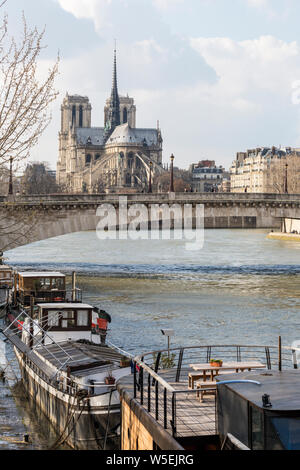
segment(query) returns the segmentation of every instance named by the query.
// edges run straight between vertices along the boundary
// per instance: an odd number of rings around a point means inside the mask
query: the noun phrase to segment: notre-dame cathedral
[[[151,172],[152,177],[161,174],[164,170],[162,164],[162,137],[159,127],[151,129],[136,128],[136,109],[133,98],[118,95],[117,77],[116,50],[114,53],[113,81],[111,95],[107,100],[104,110],[104,127],[91,127],[91,105],[88,98],[76,95],[65,97],[61,109],[61,131],[59,135],[59,157],[57,165],[57,182],[69,192],[73,193],[90,192],[88,193],[125,191],[130,192],[147,191]]]

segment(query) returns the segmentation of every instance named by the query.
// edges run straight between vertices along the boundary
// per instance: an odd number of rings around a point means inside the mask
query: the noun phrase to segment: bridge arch
[[[119,199],[119,194],[75,194],[60,194],[56,195],[41,195],[16,198],[14,202],[0,196],[0,250],[25,245],[32,242],[70,233],[96,229],[99,219],[96,214],[99,205],[105,203],[118,207]],[[217,193],[177,193],[171,197],[168,193],[154,194],[135,194],[127,195],[128,205],[136,203],[149,205],[154,204],[172,204],[176,203],[180,205],[191,204],[195,210],[196,204],[204,204],[205,228],[264,228],[269,229],[280,228],[282,218],[300,218],[300,195],[286,194]]]

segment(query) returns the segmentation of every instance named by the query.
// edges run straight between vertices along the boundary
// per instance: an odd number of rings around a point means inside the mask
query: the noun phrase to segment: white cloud
[[[175,7],[178,5],[183,3],[185,1],[183,0],[153,0],[154,6],[155,6],[160,9],[165,10],[169,9],[170,8]]]
[[[189,39],[174,36],[162,22],[159,9],[172,8],[178,0],[57,0],[62,7],[78,18],[88,18],[92,20],[99,35],[99,44],[93,48],[86,48],[68,59],[62,58],[59,83],[62,93],[55,105],[55,115],[53,123],[46,134],[42,148],[53,148],[53,162],[57,157],[57,142],[53,137],[59,129],[59,106],[66,91],[89,96],[93,109],[92,126],[102,126],[105,99],[109,96],[111,83],[113,37],[118,38],[118,73],[120,94],[128,93],[135,98],[137,109],[137,125],[141,127],[152,127],[160,120],[164,141],[164,159],[174,152],[178,164],[185,167],[203,157],[211,158],[228,166],[234,157],[234,153],[249,146],[281,144],[300,146],[297,141],[300,119],[298,115],[298,106],[292,105],[293,83],[300,79],[300,46],[296,41],[288,42],[269,35],[243,41],[236,41],[228,37],[197,38]],[[257,6],[268,6],[268,2],[251,2]]]
[[[261,92],[278,94],[278,96],[289,96],[291,92],[291,84],[296,77],[300,76],[300,48],[297,42],[285,42],[270,36],[263,36],[257,39],[237,42],[228,38],[201,38],[191,39],[191,45],[205,60],[209,66],[213,68],[219,78],[217,83],[211,87],[222,101],[235,99],[248,101],[251,95],[253,102],[259,104],[262,98]]]
[[[247,0],[247,1],[250,6],[257,7],[262,8],[260,7],[265,7],[269,5],[269,0]]]

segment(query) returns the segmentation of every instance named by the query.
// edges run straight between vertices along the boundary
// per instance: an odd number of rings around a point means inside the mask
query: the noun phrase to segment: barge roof
[[[94,307],[88,304],[84,304],[79,302],[77,303],[73,303],[69,302],[61,303],[56,302],[52,303],[47,303],[37,304],[38,307],[42,307],[44,309],[70,309],[93,309]]]
[[[58,272],[36,272],[24,271],[26,272],[18,272],[19,275],[23,277],[30,277],[28,278],[35,277],[66,277],[64,273]]]
[[[71,375],[81,377],[96,372],[107,369],[108,365],[116,368],[119,367],[120,360],[122,356],[120,353],[106,345],[88,344],[88,343],[72,341],[68,341],[59,343],[47,345],[47,349],[42,347],[36,348],[36,352],[42,358],[55,367],[65,371],[70,367]],[[61,364],[66,362],[66,363],[61,369]],[[72,359],[68,361],[71,356]]]
[[[260,373],[246,372],[238,374],[238,379],[254,380],[260,382],[261,385],[242,383],[228,384],[224,385],[237,394],[254,405],[260,408],[266,409],[271,412],[280,411],[290,412],[295,411],[300,411],[300,375],[299,370],[289,370],[281,371],[269,370]],[[262,403],[262,395],[268,394],[273,407],[267,408],[263,408]],[[231,375],[226,375],[226,380],[237,380],[236,374]]]

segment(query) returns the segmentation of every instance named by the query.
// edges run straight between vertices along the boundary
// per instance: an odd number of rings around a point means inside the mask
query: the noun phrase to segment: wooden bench
[[[214,381],[199,381],[196,383],[197,393],[197,398],[200,398],[200,402],[204,401],[203,400],[203,395],[206,394],[215,394],[216,390],[216,382]]]
[[[190,389],[194,389],[194,384],[197,380],[202,379],[203,379],[203,373],[201,372],[189,372],[188,377],[188,388]]]

